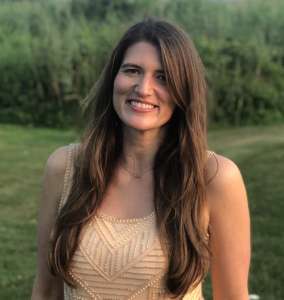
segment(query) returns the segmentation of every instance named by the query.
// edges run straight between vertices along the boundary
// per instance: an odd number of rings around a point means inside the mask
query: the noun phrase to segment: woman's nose
[[[147,76],[144,76],[140,78],[140,80],[136,83],[134,91],[135,90],[136,94],[137,93],[142,97],[148,96],[152,94],[153,92],[153,84],[152,79]]]

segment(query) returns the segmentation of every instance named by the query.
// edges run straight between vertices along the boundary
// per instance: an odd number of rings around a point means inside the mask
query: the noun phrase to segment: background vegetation
[[[40,129],[25,128],[16,126],[0,125],[0,208],[0,299],[6,300],[23,300],[30,299],[31,289],[35,274],[36,254],[36,233],[37,213],[41,182],[44,164],[49,154],[58,147],[76,140],[77,134],[70,130]],[[277,300],[284,299],[284,275],[283,271],[284,259],[284,225],[283,221],[284,207],[283,197],[284,191],[283,179],[284,169],[284,125],[279,126],[251,127],[211,130],[209,134],[210,148],[233,159],[239,166],[242,171],[248,192],[252,224],[253,251],[250,278],[250,293],[255,293],[259,295],[261,300]],[[206,300],[212,299],[210,295],[210,281],[207,281],[205,288]]]
[[[1,45],[0,58],[0,122],[4,123],[8,122],[46,126],[64,126],[80,122],[79,107],[82,100],[99,75],[112,47],[124,30],[131,24],[149,15],[158,16],[179,24],[191,35],[196,44],[207,69],[207,74],[210,91],[209,104],[211,121],[221,123],[238,125],[249,124],[259,124],[283,121],[284,117],[284,2],[280,0],[189,0],[156,0],[95,0],[0,0],[0,41]]]
[[[284,1],[278,0],[104,0],[0,0],[0,123],[12,123],[36,126],[65,127],[83,122],[79,113],[82,101],[98,77],[113,46],[127,27],[146,16],[158,16],[180,25],[192,36],[206,67],[209,90],[209,110],[212,123],[227,125],[248,125],[247,127],[209,130],[209,141],[212,149],[235,160],[242,170],[248,191],[252,219],[253,249],[249,292],[259,294],[261,299],[270,300],[284,299],[283,281],[284,247],[283,198],[284,150]],[[73,142],[79,134],[72,130],[41,129],[0,124],[0,242],[0,299],[29,299],[35,270],[36,240],[36,220],[40,185],[44,162],[52,151],[59,146]],[[206,299],[210,299],[210,281],[206,282],[205,289]],[[274,122],[274,125],[253,127],[252,124],[262,125]]]

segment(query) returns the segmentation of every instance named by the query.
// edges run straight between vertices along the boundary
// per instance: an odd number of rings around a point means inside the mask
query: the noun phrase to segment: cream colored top
[[[165,296],[163,277],[166,271],[167,260],[161,246],[161,242],[158,236],[155,213],[154,212],[143,218],[122,219],[99,214],[87,225],[83,229],[80,236],[79,246],[74,255],[70,269],[70,274],[77,284],[77,288],[72,288],[64,283],[64,300],[87,300],[91,299],[108,300],[128,300],[132,299],[141,300],[152,300],[171,299]],[[68,147],[68,157],[61,200],[59,205],[59,209],[63,206],[70,190],[73,171],[73,157],[77,147],[75,144]],[[188,292],[183,299],[188,300],[202,300],[202,296],[201,283],[197,288]]]

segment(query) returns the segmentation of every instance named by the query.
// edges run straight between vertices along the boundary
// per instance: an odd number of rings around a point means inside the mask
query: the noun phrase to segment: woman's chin
[[[133,130],[141,132],[148,131],[159,131],[160,127],[155,126],[154,124],[146,123],[147,122],[143,123],[139,122],[140,123],[132,122],[123,122],[124,124],[124,128],[127,130]]]

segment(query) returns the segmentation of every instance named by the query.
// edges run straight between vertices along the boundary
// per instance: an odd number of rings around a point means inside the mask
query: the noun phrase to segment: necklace
[[[153,170],[153,168],[152,167],[144,170],[144,171],[140,173],[136,173],[132,171],[129,170],[126,166],[121,164],[121,167],[129,174],[136,179],[141,179],[143,176],[144,175],[149,172]]]

